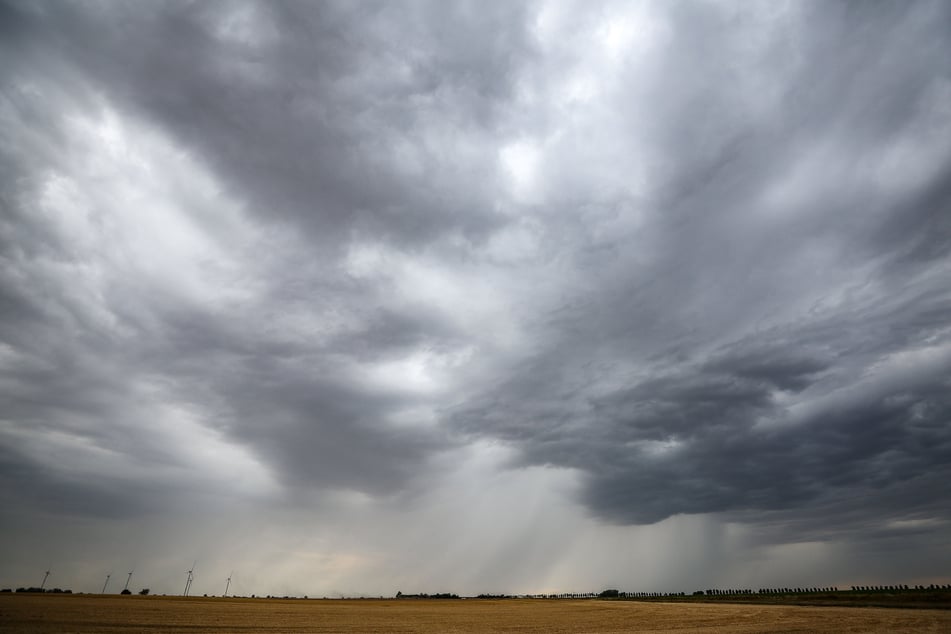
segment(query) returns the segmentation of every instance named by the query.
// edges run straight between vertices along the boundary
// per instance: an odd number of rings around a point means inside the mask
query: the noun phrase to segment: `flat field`
[[[692,603],[658,603],[631,601],[555,600],[300,600],[69,595],[30,595],[14,593],[0,595],[0,632],[94,634],[184,632],[195,634],[238,632],[290,633],[353,633],[374,632],[423,634],[476,633],[547,633],[692,632],[742,633],[765,632],[840,633],[881,632],[900,633],[951,632],[951,610],[827,607]]]

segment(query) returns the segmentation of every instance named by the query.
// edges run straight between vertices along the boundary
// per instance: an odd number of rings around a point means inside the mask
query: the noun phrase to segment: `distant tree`
[[[132,593],[128,588],[124,588],[120,593],[122,595],[131,595]]]
[[[601,592],[598,596],[601,598],[619,598],[619,591],[616,589],[606,589]]]
[[[144,589],[140,590],[139,595],[140,595],[144,596],[149,594],[150,590],[149,588],[142,588]]]

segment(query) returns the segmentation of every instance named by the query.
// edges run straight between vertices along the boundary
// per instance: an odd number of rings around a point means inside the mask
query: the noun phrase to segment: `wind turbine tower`
[[[102,589],[101,594],[104,594],[110,578],[112,573],[108,573],[106,577],[105,582]]]
[[[130,584],[131,577],[134,571],[134,569],[128,573],[127,580],[125,585],[124,590],[128,590],[129,582]]]
[[[45,573],[44,578],[41,584],[40,589],[44,589],[46,581],[51,573],[49,568]]]
[[[233,575],[233,570],[232,572],[227,579],[226,588],[223,596],[226,597],[228,596],[228,591],[230,587],[230,585],[231,579]]]
[[[197,559],[193,564],[193,568],[187,571],[187,576],[186,583],[183,594],[184,596],[188,596],[189,591],[193,580],[193,571],[197,563]]]

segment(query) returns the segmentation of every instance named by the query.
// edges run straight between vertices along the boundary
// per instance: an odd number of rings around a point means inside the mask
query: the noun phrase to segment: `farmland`
[[[0,632],[15,632],[97,634],[124,632],[186,632],[197,634],[236,632],[266,632],[287,634],[331,632],[388,632],[405,634],[498,632],[502,633],[683,632],[749,633],[756,632],[951,632],[951,610],[734,604],[695,602],[677,603],[629,601],[575,600],[296,600],[181,597],[126,597],[95,595],[34,595],[15,593],[0,595]]]

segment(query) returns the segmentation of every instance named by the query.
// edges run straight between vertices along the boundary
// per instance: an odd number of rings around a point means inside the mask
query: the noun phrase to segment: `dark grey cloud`
[[[948,206],[945,164],[921,164],[925,177],[899,162],[875,168],[890,152],[910,152],[918,131],[935,125],[947,134],[947,65],[940,61],[949,18],[942,6],[924,4],[894,9],[796,6],[802,13],[779,27],[689,4],[670,10],[673,36],[662,52],[664,75],[620,90],[618,107],[637,96],[661,103],[630,125],[646,129],[662,187],[638,203],[651,217],[633,234],[594,237],[579,227],[573,255],[584,276],[570,299],[551,313],[540,351],[487,391],[451,414],[468,434],[493,434],[523,449],[525,463],[569,466],[589,475],[583,499],[595,513],[616,522],[654,522],[674,514],[791,510],[837,530],[836,507],[862,516],[848,525],[858,531],[884,517],[911,515],[948,519],[937,482],[947,476],[948,295],[945,289]],[[762,27],[778,36],[757,49],[748,30]],[[888,188],[888,181],[904,170],[916,186]],[[861,498],[861,510],[846,503]]]
[[[112,108],[146,116],[206,164],[244,201],[250,215],[304,229],[302,238],[254,239],[237,256],[261,261],[262,298],[225,316],[219,309],[184,301],[174,288],[155,288],[149,277],[122,276],[100,301],[124,334],[90,321],[89,307],[67,290],[69,274],[85,267],[91,254],[68,234],[48,231],[31,207],[30,180],[12,178],[7,187],[11,265],[7,282],[6,340],[24,358],[10,369],[16,383],[8,393],[10,419],[58,429],[67,417],[85,417],[75,433],[129,455],[143,456],[153,443],[141,430],[156,424],[146,406],[134,413],[143,419],[128,424],[130,382],[156,383],[171,398],[238,442],[248,444],[288,482],[376,491],[396,491],[433,452],[449,445],[442,436],[380,426],[381,416],[410,404],[405,396],[377,392],[337,369],[352,360],[388,358],[411,346],[437,345],[454,337],[451,329],[414,307],[380,307],[373,301],[380,291],[342,277],[336,259],[352,233],[414,240],[476,222],[490,210],[468,213],[450,200],[452,183],[422,170],[412,183],[397,173],[403,166],[389,157],[391,139],[427,125],[425,115],[408,100],[417,94],[436,112],[453,108],[457,93],[505,93],[503,73],[475,68],[482,60],[460,49],[454,74],[430,83],[425,68],[437,62],[433,39],[448,35],[420,16],[416,58],[401,60],[402,40],[394,40],[378,7],[320,4],[191,6],[179,2],[148,7],[17,5],[6,8],[7,22],[28,45],[8,91],[11,123],[46,128],[49,144],[70,145],[57,112],[70,102],[44,74],[80,76],[70,84],[78,100],[94,103],[103,94]],[[289,311],[308,321],[324,310],[340,312],[336,335],[285,338],[270,325]],[[29,176],[57,167],[26,145],[30,135],[21,134],[9,145],[12,163]],[[213,233],[219,231],[213,211],[191,208],[190,218]],[[488,112],[454,113],[481,130]],[[263,24],[275,31],[256,44],[242,40]],[[382,72],[379,63],[406,66],[406,81]],[[514,22],[483,16],[507,30]],[[31,92],[30,80],[40,81],[44,93]],[[49,260],[62,265],[62,272],[44,268]],[[228,35],[228,22],[247,20]],[[500,33],[500,51],[510,51]],[[279,256],[259,250],[283,249]],[[46,252],[30,253],[46,242]]]
[[[524,5],[493,5],[477,11],[462,5],[408,9],[363,3],[208,4],[161,3],[148,8],[104,6],[97,11],[61,11],[36,28],[77,63],[87,77],[110,93],[129,97],[123,103],[146,114],[210,164],[229,187],[239,189],[251,208],[271,221],[285,219],[303,228],[326,251],[356,231],[403,241],[426,240],[453,230],[477,237],[499,224],[490,200],[468,186],[474,179],[494,181],[494,148],[486,145],[511,94],[521,57],[531,46],[525,31]]]
[[[266,513],[324,525],[339,545],[351,537],[348,521],[361,522],[359,536],[395,558],[402,546],[368,526],[398,525],[401,538],[440,539],[412,521],[537,532],[540,526],[518,515],[527,498],[560,502],[535,510],[538,521],[579,531],[650,525],[696,527],[711,571],[729,558],[709,517],[742,525],[756,548],[810,541],[846,544],[854,565],[864,547],[887,553],[903,535],[916,562],[946,535],[950,521],[942,490],[951,464],[951,298],[947,286],[951,237],[949,9],[939,1],[888,5],[801,3],[787,5],[498,3],[160,2],[143,5],[13,2],[0,5],[0,456],[4,506],[18,509],[17,532],[39,517],[120,523],[204,514],[203,534],[213,534],[210,507],[230,518]],[[527,556],[543,578],[557,575],[540,550]],[[486,582],[506,576],[482,561],[478,578]],[[333,570],[378,556],[362,551]],[[442,575],[456,561],[446,544]],[[379,569],[344,579],[379,578]]]

